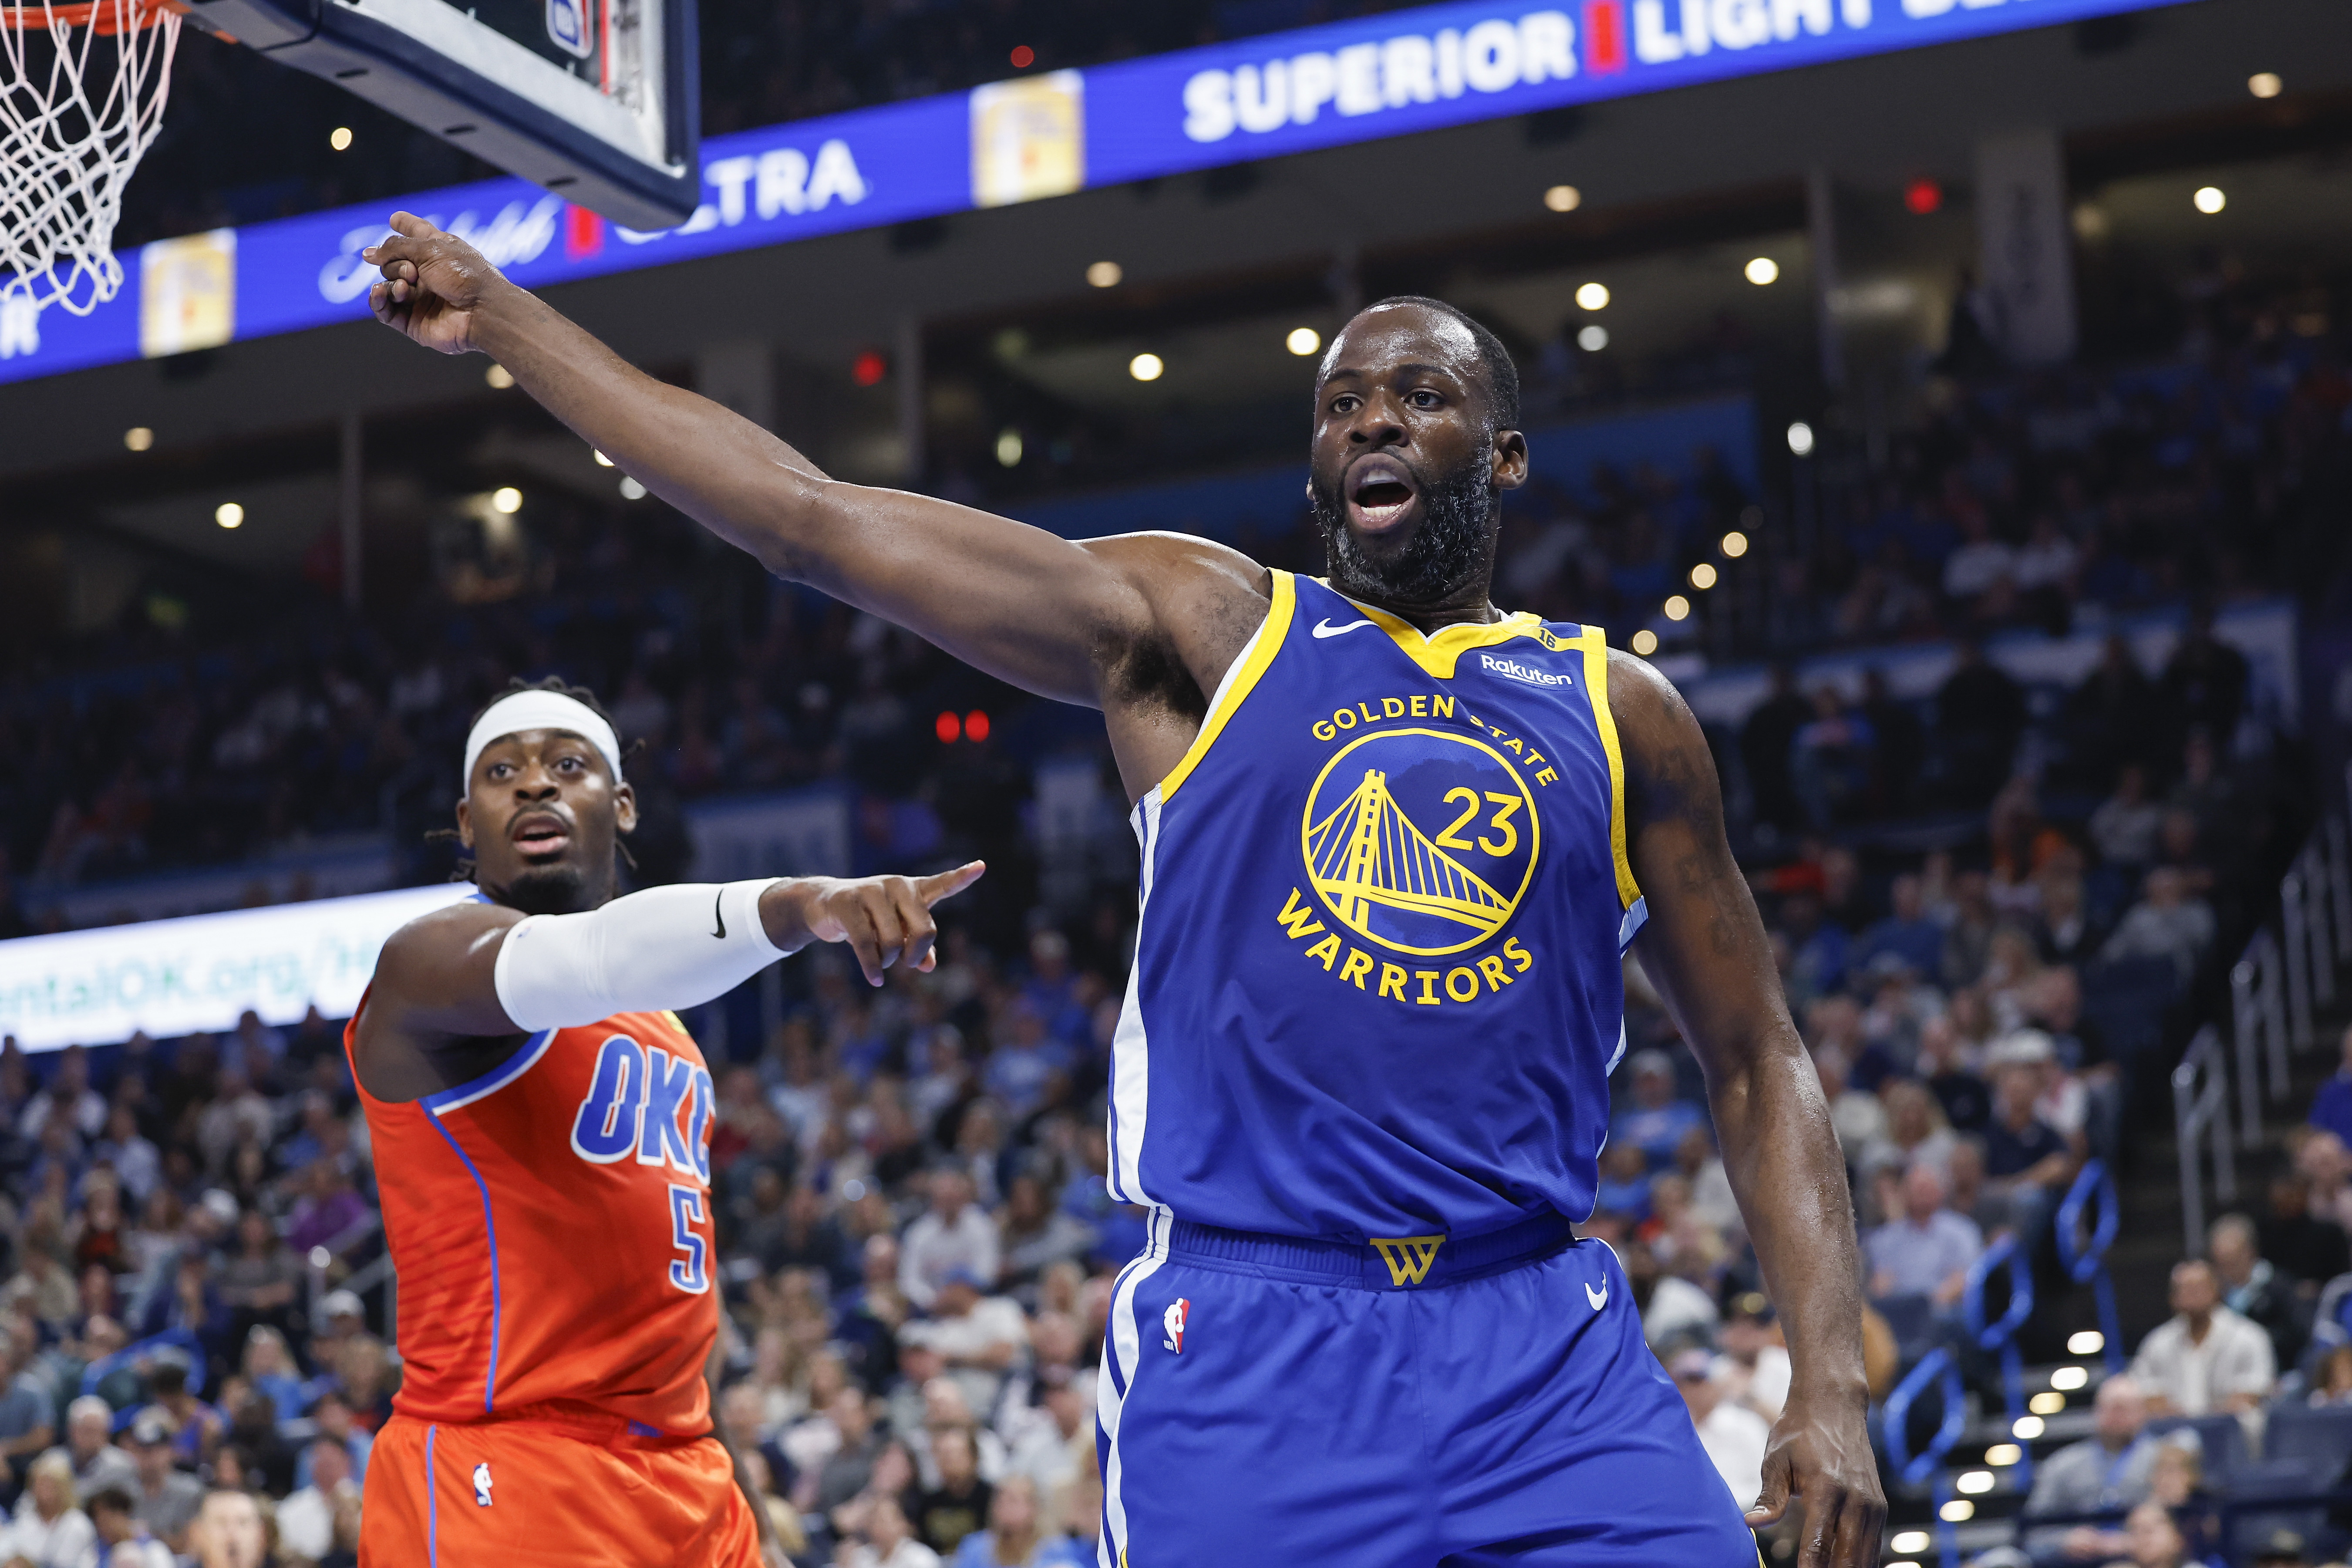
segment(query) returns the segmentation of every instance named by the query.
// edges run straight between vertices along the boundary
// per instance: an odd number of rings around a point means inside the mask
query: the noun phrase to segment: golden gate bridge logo
[[[1524,785],[1504,759],[1478,741],[1415,729],[1363,736],[1333,758],[1317,783],[1303,831],[1307,870],[1317,892],[1340,922],[1384,946],[1410,953],[1436,954],[1459,951],[1492,937],[1508,921],[1533,872],[1535,815]],[[1444,796],[1447,822],[1434,838],[1414,821],[1391,791],[1391,769],[1344,763],[1360,746],[1422,737],[1425,743],[1380,748],[1407,766],[1436,761],[1457,744],[1478,754],[1445,770],[1447,783],[1509,784],[1508,792],[1455,787]],[[1357,781],[1345,797],[1317,818],[1317,806],[1352,776]],[[1517,883],[1508,893],[1498,889],[1489,877]]]

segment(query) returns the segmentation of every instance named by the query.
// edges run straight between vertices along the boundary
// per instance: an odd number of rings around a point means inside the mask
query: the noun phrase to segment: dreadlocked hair
[[[506,688],[477,709],[466,723],[467,733],[499,702],[520,692],[549,691],[577,701],[618,731],[618,726],[592,689],[569,683],[560,676],[549,675],[535,681],[511,677]],[[447,879],[452,882],[473,882],[476,878],[476,861],[461,848]],[[422,837],[427,845],[446,842],[462,845],[462,836],[452,826],[427,830]],[[615,850],[622,862],[634,873],[638,866],[621,835],[615,837]],[[625,761],[636,755],[644,747],[643,737],[624,741],[621,752]]]

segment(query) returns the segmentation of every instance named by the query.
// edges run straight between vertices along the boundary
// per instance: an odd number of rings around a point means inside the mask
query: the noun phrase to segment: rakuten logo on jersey
[[[709,1179],[709,1135],[714,1100],[711,1074],[689,1060],[622,1035],[613,1035],[600,1047],[593,1082],[576,1114],[570,1144],[578,1156],[595,1164],[612,1164],[633,1155],[638,1164],[668,1168],[706,1182]]]
[[[1482,667],[1490,673],[1524,683],[1544,688],[1559,688],[1573,684],[1568,675],[1539,670],[1523,665],[1513,659],[1489,655],[1481,655]]]

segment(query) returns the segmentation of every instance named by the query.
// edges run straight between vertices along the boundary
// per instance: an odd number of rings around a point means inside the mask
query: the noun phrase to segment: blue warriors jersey
[[[1114,1046],[1109,1133],[1112,1194],[1211,1226],[1358,1242],[1419,1232],[1475,1237],[1549,1209],[1576,1221],[1590,1217],[1608,1118],[1607,1076],[1623,1049],[1622,954],[1646,914],[1626,858],[1622,761],[1607,701],[1607,655],[1600,627],[1555,626],[1527,614],[1425,636],[1395,616],[1345,598],[1318,580],[1275,572],[1270,612],[1214,695],[1194,745],[1134,812],[1143,856],[1138,952]]]

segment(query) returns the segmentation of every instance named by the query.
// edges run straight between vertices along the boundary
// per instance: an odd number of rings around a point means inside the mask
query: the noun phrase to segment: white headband
[[[467,737],[463,778],[468,785],[479,755],[493,742],[518,732],[533,730],[558,730],[578,734],[594,745],[606,761],[616,784],[623,779],[620,744],[611,723],[576,699],[551,690],[530,689],[514,693],[493,703],[475,724]]]

